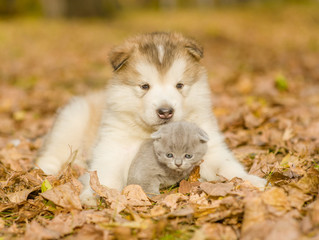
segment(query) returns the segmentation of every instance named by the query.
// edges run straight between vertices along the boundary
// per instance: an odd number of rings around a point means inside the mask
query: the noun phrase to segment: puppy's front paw
[[[248,181],[256,187],[260,189],[262,191],[264,190],[267,182],[267,180],[259,177],[257,176],[251,175],[247,175],[244,179]]]
[[[61,166],[59,161],[60,160],[56,158],[51,156],[45,156],[47,157],[42,157],[37,160],[36,164],[36,168],[38,168],[42,169],[45,174],[50,175],[57,175],[60,170]]]
[[[94,195],[94,193],[92,189],[91,188],[87,188],[85,189],[84,189],[82,193],[80,195],[80,200],[82,205],[86,205],[92,207],[96,207],[97,205],[97,199]]]

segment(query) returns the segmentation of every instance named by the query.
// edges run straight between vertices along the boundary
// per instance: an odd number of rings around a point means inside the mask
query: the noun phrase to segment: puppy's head
[[[199,61],[203,56],[203,50],[195,41],[187,38],[177,33],[151,33],[137,36],[128,40],[122,45],[114,49],[110,54],[109,58],[114,71],[114,75],[110,84],[114,88],[118,90],[117,96],[122,103],[115,104],[118,111],[122,111],[131,114],[138,121],[150,127],[154,128],[171,121],[178,121],[183,119],[185,113],[184,102],[187,98],[192,87],[195,83],[205,75],[205,71]]]

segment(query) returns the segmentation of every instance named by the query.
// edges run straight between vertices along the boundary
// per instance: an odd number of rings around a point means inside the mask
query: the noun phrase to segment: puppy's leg
[[[85,132],[89,119],[90,110],[87,102],[84,98],[79,97],[72,99],[72,101],[62,109],[58,115],[53,127],[51,131],[47,136],[44,145],[40,151],[39,157],[36,162],[39,167],[47,174],[57,174],[63,165],[67,161],[70,156],[71,150],[74,151],[79,149],[81,145],[83,138],[85,138]],[[85,167],[85,161],[81,162],[81,154],[79,151],[77,155],[76,163]]]
[[[93,155],[93,160],[89,169],[92,171],[97,170],[98,175],[100,184],[121,191],[127,182],[128,171],[132,161],[136,154],[140,146],[141,141],[134,139],[130,141],[129,137],[119,138],[115,137],[111,135],[104,136],[99,142],[94,150]],[[93,195],[93,191],[90,187],[89,180],[88,178],[83,181],[84,186],[82,194],[80,195],[81,203],[89,205],[94,205],[95,199]]]
[[[208,131],[206,126],[205,130],[211,133],[210,140],[208,143],[208,150],[204,158],[204,162],[202,163],[200,172],[202,180],[208,180],[206,181],[215,180],[219,178],[215,175],[218,174],[228,179],[232,179],[234,177],[238,177],[247,180],[257,187],[263,189],[267,181],[264,179],[253,175],[249,175],[245,170],[243,166],[238,162],[231,152],[227,147],[223,140],[223,138],[219,131],[213,128],[209,129],[213,131]]]

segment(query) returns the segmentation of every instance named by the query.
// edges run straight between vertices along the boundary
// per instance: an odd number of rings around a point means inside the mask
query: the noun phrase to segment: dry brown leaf
[[[268,211],[271,213],[277,215],[275,216],[280,216],[290,209],[290,204],[288,200],[287,196],[285,192],[282,188],[274,187],[262,193],[261,197],[263,202],[266,206]]]
[[[184,194],[190,193],[190,192],[194,186],[195,187],[196,187],[200,185],[200,182],[191,182],[183,180],[179,183],[179,190],[178,188],[179,193]]]
[[[243,233],[249,229],[250,227],[263,222],[266,220],[267,216],[267,212],[262,200],[260,196],[255,194],[256,195],[251,194],[246,196],[245,201],[245,209],[243,222],[242,229]]]
[[[275,240],[273,239],[284,240],[299,240],[301,234],[299,225],[297,221],[293,218],[289,216],[287,216],[280,219],[274,223],[271,229],[265,236],[265,240]]]
[[[104,209],[97,211],[91,209],[89,210],[82,210],[79,215],[80,215],[79,218],[81,218],[85,219],[87,223],[98,223],[107,222],[111,221],[112,217],[114,217],[114,212],[110,209]]]
[[[233,183],[214,183],[204,182],[200,184],[200,188],[209,195],[212,196],[216,197],[221,196],[225,196],[229,193],[230,193],[233,188]]]
[[[222,224],[216,223],[205,223],[200,229],[196,231],[194,236],[193,236],[192,240],[218,240],[223,239],[232,240],[236,240],[237,236],[235,232],[230,226],[226,226]]]
[[[36,220],[34,220],[29,224],[27,226],[26,231],[24,237],[25,240],[34,240],[51,239],[58,239],[60,236],[60,234],[54,231],[47,229],[39,224]]]
[[[305,202],[311,200],[312,198],[313,197],[309,195],[304,193],[303,191],[298,188],[294,187],[290,187],[289,190],[288,200],[289,200],[291,206],[298,209],[299,210],[301,210]]]
[[[164,215],[167,211],[163,206],[159,205],[155,205],[150,211],[150,215],[153,217],[156,217]]]
[[[256,240],[256,239],[260,240],[264,240],[266,237],[270,232],[274,225],[273,221],[269,220],[264,220],[262,221],[258,221],[254,224],[250,225],[249,227],[244,230],[242,230],[241,237],[240,239],[243,240]]]
[[[148,206],[152,205],[147,196],[141,187],[142,186],[136,185],[128,185],[130,186],[126,186],[123,190],[123,194],[126,196],[127,202],[127,204],[131,206]]]
[[[318,191],[319,179],[318,175],[316,175],[310,174],[312,175],[307,175],[301,178],[297,183],[293,184],[292,185],[297,187],[303,191],[305,193],[317,193]]]
[[[301,231],[300,233],[300,228],[296,220],[289,214],[285,215],[285,216],[275,220],[264,220],[255,219],[257,220],[255,224],[252,224],[243,230],[241,239],[248,240],[263,239],[267,240],[271,240],[275,239],[282,240],[290,239],[295,240],[300,239]]]
[[[112,189],[107,187],[100,184],[96,171],[91,171],[90,174],[90,185],[93,190],[100,196],[106,199],[104,200],[109,203],[112,209],[117,210],[115,211],[120,212],[125,208],[127,204],[127,200],[125,196],[120,194],[120,192],[115,189]]]
[[[22,201],[26,201],[28,196],[29,196],[30,193],[40,188],[38,187],[37,187],[30,189],[26,189],[21,191],[10,193],[6,195],[10,201],[10,202],[18,204],[24,202]]]
[[[83,227],[78,230],[77,230],[76,234],[74,234],[67,238],[67,239],[82,240],[92,239],[93,240],[108,240],[109,238],[109,231],[105,229],[100,228],[98,225],[89,224],[85,224]]]
[[[187,199],[187,197],[179,193],[174,193],[176,194],[170,194],[165,197],[160,203],[163,205],[167,206],[168,207],[172,210],[175,210],[177,208],[179,200],[180,201],[188,200]]]
[[[263,119],[255,117],[253,114],[250,113],[244,116],[245,123],[245,126],[249,129],[258,127],[259,126],[260,126],[263,121]]]
[[[83,225],[86,221],[85,217],[77,212],[73,212],[72,214],[60,214],[54,217],[54,219],[46,223],[46,228],[54,232],[55,232],[59,233],[60,237],[73,232],[76,227],[79,227]]]
[[[294,137],[295,134],[292,128],[291,127],[287,127],[284,132],[283,135],[282,139],[283,141],[287,141]]]
[[[0,229],[3,229],[5,226],[5,222],[1,217],[0,219]]]
[[[316,200],[316,201],[312,203],[309,209],[311,210],[309,212],[310,216],[313,226],[318,227],[319,225],[319,199]]]
[[[198,193],[194,192],[196,193],[191,193],[189,197],[189,202],[193,204],[206,206],[209,205],[208,198],[207,200],[207,196],[204,192],[200,193]]]
[[[185,205],[187,206],[182,206],[184,207],[176,210],[175,210],[168,214],[169,217],[184,217],[188,216],[188,217],[194,214],[194,209],[189,205]]]
[[[192,170],[189,177],[189,182],[195,182],[199,181],[200,177],[200,166],[195,166]],[[203,163],[203,160],[202,161]]]
[[[58,205],[68,209],[82,209],[81,202],[80,203],[79,193],[74,188],[72,184],[70,183],[65,183],[67,184],[60,185],[44,192],[39,194],[43,197],[53,202]]]
[[[135,240],[135,239],[137,240],[137,237],[132,236],[131,229],[131,228],[123,226],[117,226],[114,230],[114,235],[116,239],[121,240],[127,240],[127,239],[131,240]]]

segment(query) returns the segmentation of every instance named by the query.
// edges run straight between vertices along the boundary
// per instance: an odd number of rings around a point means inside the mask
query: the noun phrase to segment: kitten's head
[[[154,139],[154,150],[159,162],[164,164],[171,169],[181,172],[190,169],[199,164],[205,154],[207,150],[207,142],[209,138],[206,132],[201,129],[196,125],[192,123],[184,122],[174,122],[164,125],[157,131],[150,136]]]

